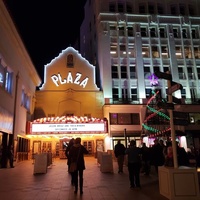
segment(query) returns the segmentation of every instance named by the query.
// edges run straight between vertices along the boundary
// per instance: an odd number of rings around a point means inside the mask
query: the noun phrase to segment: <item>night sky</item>
[[[84,13],[84,5],[86,0],[21,0],[5,0],[9,11],[18,31],[34,65],[36,68],[41,79],[43,80],[44,65],[48,64],[54,57],[58,56],[61,51],[69,46],[73,45],[79,35],[79,30],[83,19]]]

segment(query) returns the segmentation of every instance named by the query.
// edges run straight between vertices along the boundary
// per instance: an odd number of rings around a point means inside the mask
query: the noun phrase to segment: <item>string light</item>
[[[153,127],[146,124],[144,124],[149,122],[147,121],[151,121],[150,120],[158,115],[167,121],[171,120],[170,119],[170,117],[164,113],[163,114],[162,109],[157,110],[149,105],[156,97],[159,93],[159,91],[155,92],[156,91],[152,91],[153,96],[148,100],[147,105],[147,109],[148,109],[153,113],[148,116],[147,116],[142,125],[143,128],[149,132],[150,132],[149,136],[152,137],[158,136],[157,137],[165,134],[171,130],[171,129],[172,128],[168,127],[162,130],[159,130]]]

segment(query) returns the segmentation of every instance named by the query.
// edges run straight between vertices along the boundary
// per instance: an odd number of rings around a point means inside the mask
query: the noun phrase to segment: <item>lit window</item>
[[[7,67],[4,67],[1,63],[0,65],[0,87],[1,87],[10,94],[12,94],[12,89],[13,77],[13,73],[9,72]]]
[[[30,97],[27,93],[26,95],[24,88],[22,91],[21,104],[21,105],[29,111],[30,111]]]

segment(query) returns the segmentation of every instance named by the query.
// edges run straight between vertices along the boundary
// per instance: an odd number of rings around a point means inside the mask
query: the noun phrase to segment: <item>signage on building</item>
[[[58,87],[59,85],[68,84],[69,84],[69,83],[78,85],[84,88],[85,88],[88,82],[89,78],[87,77],[82,78],[82,74],[80,73],[76,73],[76,74],[74,77],[71,72],[69,72],[66,77],[61,77],[63,76],[59,73],[56,75],[52,75],[51,78],[54,84]]]
[[[32,123],[30,127],[30,132],[31,134],[38,133],[63,133],[68,132],[72,133],[83,132],[95,132],[97,133],[102,132],[106,132],[105,128],[105,124],[103,123],[82,123],[78,124],[74,123],[60,124],[51,123],[43,124],[36,124]]]
[[[92,133],[106,133],[107,131],[107,120],[105,119],[91,118],[85,117],[69,116],[63,116],[59,117],[48,117],[37,119],[32,122],[28,122],[27,125],[27,133],[30,134],[48,134],[61,133],[59,134],[68,133],[79,133],[83,132]]]

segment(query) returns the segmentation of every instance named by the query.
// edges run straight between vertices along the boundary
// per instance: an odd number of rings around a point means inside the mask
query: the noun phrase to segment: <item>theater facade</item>
[[[72,47],[69,47],[64,50],[44,68],[44,82],[36,92],[34,120],[27,122],[26,138],[27,136],[30,140],[30,150],[33,154],[45,152],[50,152],[57,157],[64,158],[64,151],[67,144],[71,138],[82,137],[82,144],[88,149],[91,154],[95,154],[98,150],[105,151],[110,148],[110,143],[108,135],[108,127],[107,120],[103,115],[103,110],[104,100],[102,91],[97,87],[95,77],[95,67],[86,60]]]

